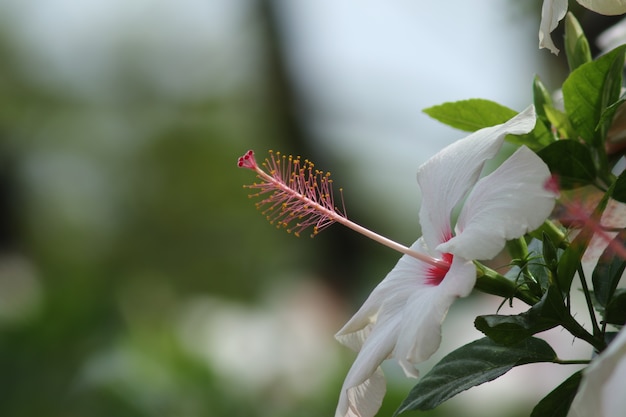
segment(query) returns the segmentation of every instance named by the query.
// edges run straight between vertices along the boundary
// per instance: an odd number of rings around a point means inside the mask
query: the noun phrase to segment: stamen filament
[[[266,159],[263,165],[268,169],[269,173],[260,168],[256,162],[252,151],[249,151],[239,159],[238,166],[248,168],[256,172],[263,183],[250,185],[246,187],[261,189],[259,193],[251,196],[255,196],[269,192],[275,193],[256,205],[259,207],[265,204],[272,204],[263,211],[264,215],[278,209],[278,213],[268,216],[268,220],[286,228],[292,220],[303,220],[287,231],[295,230],[296,235],[309,225],[313,225],[313,235],[335,222],[339,223],[375,241],[401,253],[406,254],[440,269],[447,271],[450,266],[449,262],[420,253],[370,230],[348,219],[346,215],[338,211],[333,205],[332,180],[329,179],[330,174],[321,175],[320,171],[312,171],[313,164],[305,160],[305,168],[300,167],[300,159],[271,154],[271,160]]]
[[[419,260],[446,271],[449,270],[450,265],[446,262],[440,259],[434,258],[413,250],[408,247],[383,236],[345,218],[338,218],[336,221],[353,230],[373,240],[399,252],[413,257]]]

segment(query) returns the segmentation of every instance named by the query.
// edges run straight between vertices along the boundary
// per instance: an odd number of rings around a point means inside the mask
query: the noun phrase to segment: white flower
[[[621,20],[598,35],[596,42],[597,45],[600,49],[600,53],[604,54],[617,47],[626,43],[626,19],[622,18]],[[623,136],[623,119],[616,115],[613,125],[619,124],[619,129],[615,129],[612,125],[613,132],[614,134],[620,132]],[[622,114],[624,109],[620,107]]]
[[[568,8],[568,0],[544,0],[542,7],[541,20],[539,34],[539,48],[546,48],[556,55],[558,54],[559,50],[553,42],[550,34],[557,27],[559,23],[566,15]],[[617,15],[626,13],[626,0],[577,0],[579,4],[594,12],[606,15]]]
[[[617,15],[621,14],[626,13],[626,0],[577,0],[577,2],[586,8],[600,14],[607,15]]]
[[[506,134],[521,134],[529,132],[535,125],[535,110],[531,107],[506,123],[481,130],[445,148],[419,168],[418,177],[423,199],[419,215],[423,234],[410,249],[447,261],[449,270],[440,269],[405,254],[393,269],[375,289],[360,309],[336,335],[338,341],[360,352],[344,381],[336,413],[337,417],[368,417],[376,414],[385,392],[385,381],[379,366],[387,358],[396,358],[407,376],[418,377],[414,365],[427,359],[437,350],[441,341],[441,324],[449,308],[456,298],[468,296],[475,285],[476,273],[472,260],[493,258],[503,249],[506,240],[516,238],[536,228],[547,218],[554,206],[555,196],[542,186],[551,174],[544,162],[526,147],[521,147],[494,172],[479,180],[480,173],[486,160],[493,158],[499,150]],[[453,232],[451,218],[454,208],[467,196]]]
[[[626,396],[624,396],[624,386],[626,386],[626,331],[622,330],[613,341],[583,372],[583,379],[569,411],[567,417],[622,417],[626,408]]]

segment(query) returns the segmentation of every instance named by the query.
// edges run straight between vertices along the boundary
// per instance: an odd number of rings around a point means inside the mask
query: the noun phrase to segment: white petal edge
[[[386,382],[382,371],[379,367],[370,378],[358,386],[346,388],[342,388],[342,392],[339,404],[336,410],[335,417],[373,417],[378,411],[382,403],[386,390]]]
[[[568,0],[544,0],[542,7],[540,28],[539,33],[539,48],[548,48],[553,54],[558,55],[559,50],[555,45],[551,37],[551,32],[557,27],[559,23],[566,15],[568,7]]]
[[[493,172],[479,181],[468,197],[460,213],[456,227],[456,236],[439,246],[437,250],[454,254],[467,259],[490,259],[496,256],[504,247],[506,240],[517,238],[539,227],[550,214],[555,204],[555,195],[543,186],[550,176],[550,172],[546,164],[534,153],[523,145]]]
[[[604,31],[597,37],[596,42],[597,46],[601,49],[601,54],[605,53],[625,43],[626,43],[626,19],[622,18],[619,22],[610,27]],[[616,119],[619,117],[616,113]],[[623,163],[623,157],[622,160]]]
[[[417,178],[422,194],[422,202],[419,214],[423,237],[428,247],[432,249],[447,239],[451,232],[450,217],[453,209],[477,181],[486,160],[493,158],[499,150],[506,134],[524,134],[529,132],[534,128],[536,121],[536,116],[533,105],[529,107],[504,124],[482,129],[444,148],[421,166],[418,171]]]
[[[380,367],[381,363],[390,356],[398,336],[402,316],[397,314],[383,315],[373,327],[356,358],[345,379],[342,387],[336,412],[336,416],[365,417],[370,417],[375,415],[379,408],[385,393],[386,385]]]
[[[617,15],[626,13],[626,0],[577,0],[577,2],[588,9],[600,14],[607,15]]]
[[[623,402],[623,389],[626,383],[626,367],[624,363],[626,359],[626,331],[622,330],[613,341],[583,372],[582,382],[569,410],[567,417],[586,417],[590,416],[605,417],[616,417],[623,416],[623,409],[615,409],[611,406],[616,404],[607,401],[606,394],[614,390],[622,393]]]

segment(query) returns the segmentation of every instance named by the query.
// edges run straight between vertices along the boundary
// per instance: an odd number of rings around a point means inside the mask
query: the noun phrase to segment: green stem
[[[512,259],[518,259],[522,260],[527,258],[528,254],[528,247],[524,237],[519,238],[506,241],[506,247]]]
[[[567,308],[564,301],[562,292],[554,285],[549,287],[537,310],[541,318],[554,326],[561,326],[574,336],[585,341],[594,347],[597,351],[601,351],[607,346],[602,337],[597,337],[588,332],[581,324],[576,321]]]
[[[474,262],[477,269],[477,279],[475,288],[483,292],[494,295],[501,296],[507,298],[517,298],[531,306],[540,301],[540,298],[534,294],[524,285],[520,286],[511,280],[505,277],[494,270],[483,265],[478,262]]]
[[[524,237],[519,238],[506,241],[506,247],[512,260],[513,264],[519,267],[521,275],[523,278],[524,282],[532,293],[538,297],[542,297],[542,290],[539,284],[528,268],[529,260],[529,253],[527,244]],[[518,275],[516,282],[519,280],[520,276]]]
[[[583,340],[584,340],[591,345],[598,351],[602,351],[606,348],[606,344],[602,338],[595,337],[590,333],[575,320],[568,312],[566,316],[562,317],[561,326],[570,332],[574,336]]]
[[[555,224],[551,220],[546,220],[539,228],[529,234],[539,240],[543,240],[543,233],[545,233],[550,239],[554,245],[558,248],[564,249],[569,245],[566,234]]]
[[[593,330],[593,335],[596,337],[601,337],[602,333],[597,323],[597,319],[594,310],[590,292],[587,284],[585,275],[581,265],[579,265],[578,272],[586,302],[587,306],[590,316],[592,324]]]

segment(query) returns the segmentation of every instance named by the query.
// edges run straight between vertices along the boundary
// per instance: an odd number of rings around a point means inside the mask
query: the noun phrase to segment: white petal
[[[386,389],[386,383],[383,373],[379,367],[370,378],[361,384],[355,387],[347,388],[342,389],[342,392],[336,412],[335,417],[367,417],[374,416],[380,408]]]
[[[341,390],[336,416],[374,416],[378,410],[385,392],[385,382],[380,371],[380,365],[391,353],[397,339],[402,316],[398,314],[383,314],[368,336],[347,375]]]
[[[577,0],[579,4],[597,13],[608,15],[617,15],[626,13],[626,0]]]
[[[372,292],[359,310],[343,327],[335,336],[338,341],[354,350],[359,350],[368,336],[372,327],[376,322],[381,311],[385,311],[389,314],[398,313],[403,309],[409,296],[424,282],[418,278],[425,275],[421,272],[430,266],[408,255],[403,255],[395,266]],[[427,253],[422,239],[418,239],[410,248],[414,250]]]
[[[533,129],[536,119],[534,108],[531,106],[504,124],[482,129],[446,147],[431,158],[419,168],[417,178],[422,194],[422,202],[419,215],[423,236],[428,247],[433,248],[449,238],[451,233],[450,218],[452,210],[476,182],[486,160],[493,158],[501,147],[504,137],[508,134],[522,134],[527,133]]]
[[[404,311],[399,337],[393,356],[398,359],[407,376],[418,377],[414,365],[427,360],[439,347],[441,340],[441,325],[452,303],[459,297],[464,297],[470,294],[476,281],[476,269],[472,262],[455,256],[448,272],[440,285],[427,288],[415,292],[410,298]]]
[[[557,27],[559,23],[566,15],[568,7],[568,0],[544,0],[542,8],[541,19],[539,34],[539,48],[548,48],[553,54],[558,55],[559,50],[552,41],[551,32]]]
[[[622,330],[615,339],[583,372],[583,379],[569,411],[568,417],[586,417],[590,416],[607,417],[616,417],[623,416],[624,411],[620,402],[624,402],[623,390],[626,383],[626,331]],[[618,398],[614,398],[616,393],[622,393]]]
[[[610,27],[597,36],[596,43],[602,53],[605,53],[625,43],[626,43],[626,19],[622,18],[619,22]],[[626,116],[623,112],[618,112],[615,116],[615,120],[612,127],[611,127],[609,136],[607,139],[609,142],[624,139],[621,135],[623,132],[616,125],[618,121],[621,122],[623,116]],[[623,164],[626,160],[622,157],[616,165],[619,167],[620,163]]]
[[[379,408],[386,388],[380,372],[380,364],[391,355],[397,358],[407,375],[417,377],[417,372],[413,365],[428,358],[438,348],[441,338],[441,324],[452,302],[458,297],[468,295],[472,290],[475,280],[475,269],[472,263],[459,258],[454,259],[449,271],[438,286],[428,284],[430,266],[405,254],[388,275],[375,289],[359,311],[336,336],[342,342],[360,351],[342,386],[336,417],[374,416]],[[420,239],[411,246],[413,250],[427,251]]]
[[[605,382],[602,397],[602,404],[605,417],[623,417],[626,409],[626,396],[624,396],[624,388],[626,385],[626,361],[624,357],[624,352],[622,352],[621,359],[614,368],[612,374]]]
[[[516,238],[539,227],[552,211],[555,203],[555,195],[543,187],[551,172],[544,162],[534,153],[525,147],[521,147],[496,170],[479,181],[467,199],[461,211],[456,227],[456,236],[436,249],[461,256],[466,259],[491,259],[503,249],[506,240]]]

